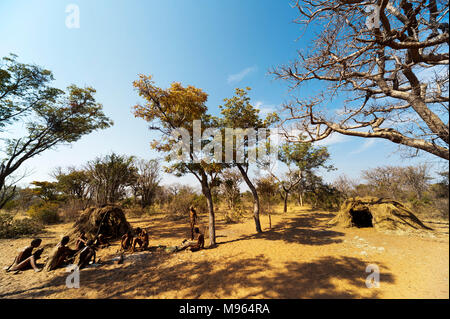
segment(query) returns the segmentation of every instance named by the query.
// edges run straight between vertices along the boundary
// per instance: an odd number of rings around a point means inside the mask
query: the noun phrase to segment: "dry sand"
[[[97,252],[105,264],[81,270],[79,290],[66,288],[67,271],[62,269],[49,273],[29,270],[15,275],[1,270],[0,277],[0,298],[449,298],[449,251],[448,222],[430,221],[424,223],[436,230],[432,233],[410,234],[384,234],[369,228],[361,229],[342,229],[326,227],[325,223],[335,214],[296,208],[287,214],[272,215],[272,229],[268,229],[268,216],[260,216],[265,233],[257,234],[251,217],[238,224],[225,224],[218,215],[216,224],[217,248],[193,252],[187,251],[171,254],[155,247],[159,245],[170,246],[178,245],[188,233],[187,221],[166,221],[162,215],[129,220],[133,227],[145,227],[150,234],[151,251],[126,255],[123,264],[119,265],[111,261],[117,254],[119,243]],[[2,268],[11,262],[19,249],[27,245],[31,238],[23,238],[12,240],[0,240],[0,264]],[[72,224],[63,224],[48,228],[41,236],[47,253]],[[370,264],[376,264],[380,271],[380,288],[366,288],[366,267]],[[201,226],[206,227],[208,218],[201,215]]]

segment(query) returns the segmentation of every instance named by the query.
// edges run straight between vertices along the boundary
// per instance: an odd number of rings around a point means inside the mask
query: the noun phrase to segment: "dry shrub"
[[[4,212],[0,212],[0,238],[14,238],[25,235],[31,235],[36,234],[42,231],[43,225],[37,221],[30,218],[18,219],[14,219],[14,216],[10,213]]]
[[[138,206],[135,206],[125,209],[124,210],[127,217],[134,218],[139,218],[147,214],[147,211],[144,209]]]
[[[86,207],[86,203],[82,200],[78,200],[74,199],[75,200],[70,200],[60,206],[59,213],[59,215],[63,221],[75,221]]]
[[[54,202],[42,202],[31,206],[27,212],[28,216],[44,224],[51,224],[56,223],[60,220],[58,214],[59,205]]]
[[[242,221],[244,217],[244,213],[245,213],[243,209],[239,204],[238,206],[231,210],[225,210],[224,215],[224,219],[225,223],[230,224],[242,222]]]

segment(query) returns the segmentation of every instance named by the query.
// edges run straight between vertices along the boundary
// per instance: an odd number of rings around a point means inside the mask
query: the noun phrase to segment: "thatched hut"
[[[336,225],[344,227],[372,227],[378,230],[428,230],[432,229],[426,226],[407,208],[400,202],[388,199],[373,197],[354,197],[346,200],[342,205],[340,211],[328,224],[331,225]]]
[[[131,227],[127,220],[123,211],[119,206],[112,205],[108,205],[103,207],[90,207],[84,210],[73,226],[69,234],[72,241],[74,239],[83,231],[88,238],[93,238],[101,234],[107,238],[114,239],[119,238],[129,230],[131,230]]]

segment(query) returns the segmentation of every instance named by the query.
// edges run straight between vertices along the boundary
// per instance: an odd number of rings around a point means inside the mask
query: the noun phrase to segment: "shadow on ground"
[[[276,225],[271,229],[259,234],[254,234],[240,237],[229,241],[219,242],[219,244],[224,244],[238,241],[255,239],[257,238],[271,240],[281,240],[290,243],[298,243],[306,245],[325,245],[342,242],[341,237],[345,235],[344,233],[328,229],[330,228],[323,224],[334,216],[334,214],[326,213],[319,213],[311,211],[308,211],[299,216],[286,218]]]
[[[222,269],[215,263],[206,261],[197,263],[184,262],[174,266],[165,266],[164,262],[174,255],[156,254],[148,258],[126,263],[119,268],[109,269],[96,268],[82,270],[80,287],[72,298],[87,298],[85,292],[96,291],[96,298],[158,298],[158,296],[170,292],[177,298],[313,298],[375,298],[379,295],[375,289],[368,289],[365,285],[366,271],[366,262],[360,259],[351,257],[324,257],[312,262],[300,262],[292,261],[285,263],[285,269],[267,273],[268,260],[262,255],[252,258],[236,258],[224,260]],[[0,297],[19,298],[48,298],[58,294],[58,298],[64,298],[66,273],[61,273],[41,286],[21,291],[17,291],[2,295]],[[394,278],[384,266],[378,265],[382,269],[381,282],[394,283]]]

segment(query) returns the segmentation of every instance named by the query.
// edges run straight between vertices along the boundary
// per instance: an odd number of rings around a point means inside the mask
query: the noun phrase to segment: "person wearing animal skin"
[[[133,236],[131,230],[128,230],[128,232],[122,236],[121,243],[121,250],[125,251],[132,247],[133,241]]]
[[[77,251],[70,248],[67,245],[70,239],[69,236],[64,236],[54,249],[51,254],[50,258],[48,259],[46,265],[43,267],[48,271],[50,271],[61,267],[68,264],[72,260],[74,255]]]
[[[191,250],[192,252],[197,251],[204,248],[204,236],[200,231],[198,227],[195,227],[194,232],[196,239],[195,241],[191,241],[185,240],[183,241],[181,246],[180,247],[176,247],[175,252],[181,251],[187,249]]]
[[[145,250],[148,248],[149,242],[149,237],[147,231],[138,227],[136,230],[137,236],[138,237],[134,238],[132,248],[132,252],[134,252],[137,244],[138,244],[141,250]]]
[[[43,248],[36,250],[33,254],[33,250],[38,247],[39,247],[42,241],[42,240],[38,238],[31,241],[30,245],[24,248],[16,257],[13,262],[6,270],[7,272],[12,271],[21,271],[33,268],[37,272],[43,270],[37,267],[36,263],[38,259],[40,259],[41,255],[43,251]]]
[[[194,240],[194,229],[196,222],[197,224],[197,218],[198,220],[197,214],[193,206],[191,206],[189,211],[190,223],[191,240]]]
[[[75,264],[81,269],[85,268],[90,262],[92,260],[93,263],[95,263],[96,257],[96,253],[95,249],[94,242],[93,240],[90,240],[86,242],[86,246],[76,254],[75,259]]]

